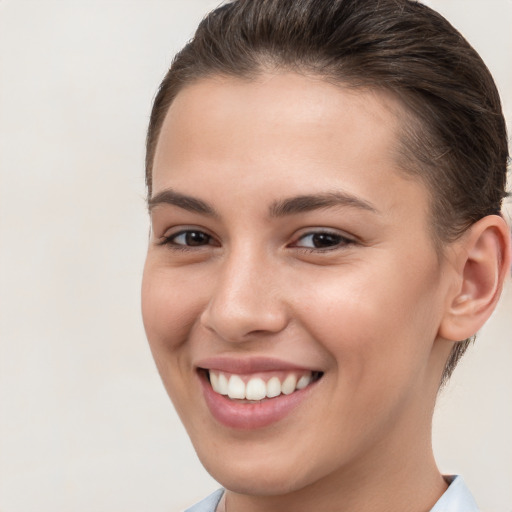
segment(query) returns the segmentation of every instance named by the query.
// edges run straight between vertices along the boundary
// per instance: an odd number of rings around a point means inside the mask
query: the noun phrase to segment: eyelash
[[[355,244],[356,241],[340,233],[327,230],[322,230],[320,229],[316,231],[310,231],[298,237],[296,241],[292,243],[291,247],[293,247],[305,252],[312,253],[323,253],[338,250]],[[320,236],[326,236],[336,239],[336,243],[323,247],[302,247],[296,244],[301,240],[303,240],[309,237],[312,239]]]
[[[339,233],[323,229],[319,229],[316,231],[310,231],[303,234],[299,237],[287,247],[295,248],[303,252],[312,253],[324,253],[348,247],[357,243],[354,239],[350,238]],[[215,239],[210,235],[199,229],[184,229],[180,231],[164,237],[159,241],[159,245],[167,245],[171,250],[182,251],[192,251],[209,245],[218,246],[218,244],[211,244],[211,241]],[[335,243],[322,247],[302,247],[296,243],[309,237],[312,239],[319,236],[327,236],[335,239]],[[176,243],[176,239],[181,236],[186,236],[193,234],[203,236],[208,240],[205,244],[192,245],[182,244]]]
[[[199,229],[184,229],[180,231],[167,236],[162,237],[158,244],[168,246],[170,249],[178,251],[189,251],[197,249],[211,244],[208,243],[196,245],[192,245],[180,244],[176,243],[176,239],[181,236],[185,235],[186,236],[192,234],[198,234],[207,238],[209,243],[212,239],[213,240],[212,236]]]

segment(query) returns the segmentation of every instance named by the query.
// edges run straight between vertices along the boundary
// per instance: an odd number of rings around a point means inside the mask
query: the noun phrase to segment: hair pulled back
[[[200,79],[216,75],[252,79],[264,73],[291,71],[313,75],[341,86],[384,89],[395,95],[405,107],[398,151],[398,164],[404,172],[424,180],[431,197],[432,230],[437,246],[456,239],[472,224],[488,214],[500,214],[502,201],[505,195],[508,155],[507,133],[499,96],[493,78],[481,58],[462,36],[440,14],[413,0],[236,0],[225,4],[208,14],[200,24],[193,38],[176,56],[157,93],[151,114],[146,143],[146,181],[150,198],[152,190],[152,167],[160,131],[170,104],[182,88]],[[442,378],[447,379],[471,340],[464,340],[455,345]]]

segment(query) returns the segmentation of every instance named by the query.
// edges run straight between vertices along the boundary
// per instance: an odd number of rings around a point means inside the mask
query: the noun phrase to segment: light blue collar
[[[448,488],[435,505],[430,512],[479,512],[479,509],[473,497],[461,476],[453,476],[445,477],[447,481],[451,482]]]

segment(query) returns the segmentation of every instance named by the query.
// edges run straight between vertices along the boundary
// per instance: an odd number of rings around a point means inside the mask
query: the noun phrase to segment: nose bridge
[[[254,243],[248,242],[239,244],[226,254],[220,266],[210,300],[202,316],[203,324],[227,341],[243,341],[248,339],[252,336],[280,332],[286,325],[287,321],[285,304],[280,296],[277,264],[272,262],[272,258],[263,250]]]

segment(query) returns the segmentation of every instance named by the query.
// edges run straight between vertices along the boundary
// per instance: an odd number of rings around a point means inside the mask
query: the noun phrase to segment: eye
[[[320,231],[316,232],[311,232],[303,235],[291,246],[313,250],[325,250],[334,249],[356,243],[354,241],[340,234],[327,231]]]
[[[165,236],[161,242],[162,245],[169,245],[178,248],[200,247],[210,245],[216,245],[212,236],[202,231],[190,229],[188,230],[183,230],[177,233]]]

